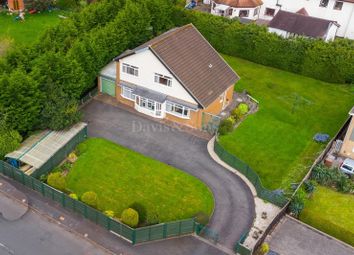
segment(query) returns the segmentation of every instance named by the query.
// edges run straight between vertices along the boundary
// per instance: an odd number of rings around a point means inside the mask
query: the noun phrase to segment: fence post
[[[164,223],[163,228],[163,238],[166,238],[167,236],[167,225],[168,224]]]
[[[21,171],[22,184],[26,185],[25,184],[25,179],[24,174],[25,176],[24,172]]]
[[[66,204],[65,196],[63,192],[62,194],[62,205],[65,209],[66,208],[65,204]]]
[[[45,184],[41,183],[41,192],[43,196],[45,196],[44,185]]]
[[[179,224],[179,235],[181,235],[181,227],[182,221],[180,221]]]
[[[132,240],[131,240],[133,245],[136,244],[136,229],[133,229],[132,236]]]

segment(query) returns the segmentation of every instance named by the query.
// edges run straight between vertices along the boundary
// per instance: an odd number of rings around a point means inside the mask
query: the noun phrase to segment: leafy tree
[[[62,88],[56,86],[49,81],[47,87],[52,89],[48,90],[46,99],[43,104],[43,109],[41,113],[41,128],[49,128],[55,130],[59,130],[65,128],[74,124],[80,120],[81,113],[78,110],[78,106],[77,101],[71,98],[64,92]]]
[[[38,124],[39,116],[43,99],[43,95],[39,89],[38,83],[24,72],[22,69],[16,69],[8,75],[4,75],[0,76],[0,114],[7,116],[7,123],[10,129],[13,129],[23,133],[36,128]]]
[[[6,122],[5,117],[3,116],[1,117],[0,118],[0,159],[1,159],[8,153],[15,150],[19,146],[22,139],[21,135],[16,131],[8,128]]]

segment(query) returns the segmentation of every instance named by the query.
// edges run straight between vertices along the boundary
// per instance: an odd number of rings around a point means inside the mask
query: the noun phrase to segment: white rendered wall
[[[168,95],[197,105],[196,101],[192,97],[184,88],[173,76],[169,71],[160,61],[150,50],[151,49],[147,49],[137,53],[119,60],[120,64],[120,79],[154,91]],[[154,82],[154,74],[156,73],[168,76],[172,78],[172,86],[170,87]],[[138,67],[139,69],[139,75],[137,76],[132,75],[122,72],[123,63]]]

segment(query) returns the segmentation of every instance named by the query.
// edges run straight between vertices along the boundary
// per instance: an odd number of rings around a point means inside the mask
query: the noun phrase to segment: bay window
[[[189,118],[190,114],[190,110],[189,108],[179,104],[174,103],[167,101],[166,104],[166,112],[170,113],[177,116],[185,118]]]

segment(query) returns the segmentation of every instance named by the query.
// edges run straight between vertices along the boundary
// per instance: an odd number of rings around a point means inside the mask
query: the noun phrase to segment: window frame
[[[240,10],[239,13],[239,17],[241,18],[245,18],[249,17],[249,12],[250,14],[249,10]],[[241,13],[243,12],[246,12],[247,15],[242,15],[241,17]]]
[[[232,7],[228,9],[228,15],[231,16],[233,15],[233,8]]]
[[[171,77],[157,73],[155,73],[154,76],[154,82],[159,84],[162,85],[169,87],[172,87],[172,77]],[[161,82],[161,79],[165,79],[167,81],[166,84]]]
[[[126,86],[121,86],[121,96],[126,99],[133,101],[135,101],[135,95],[133,93],[133,89]],[[130,94],[131,92],[131,97],[128,96],[124,93],[126,92],[129,91]]]
[[[190,115],[191,109],[188,107],[184,106],[180,104],[175,103],[168,101],[166,101],[166,113],[168,113],[175,116],[186,119],[190,119]],[[176,109],[179,109],[181,112],[176,111]]]
[[[336,10],[337,10],[341,11],[343,7],[344,3],[343,1],[335,1],[333,9]],[[340,7],[337,6],[338,3]]]
[[[257,16],[259,13],[259,8],[258,7],[254,9],[253,16]]]
[[[329,0],[320,0],[320,2],[319,6],[325,8],[327,8],[329,3]]]
[[[139,75],[139,68],[135,66],[124,63],[122,65],[122,72],[124,73],[138,77]]]
[[[267,16],[274,17],[275,15],[275,9],[267,7],[266,7],[264,15]],[[269,14],[269,10],[270,11],[274,12],[271,14]]]

